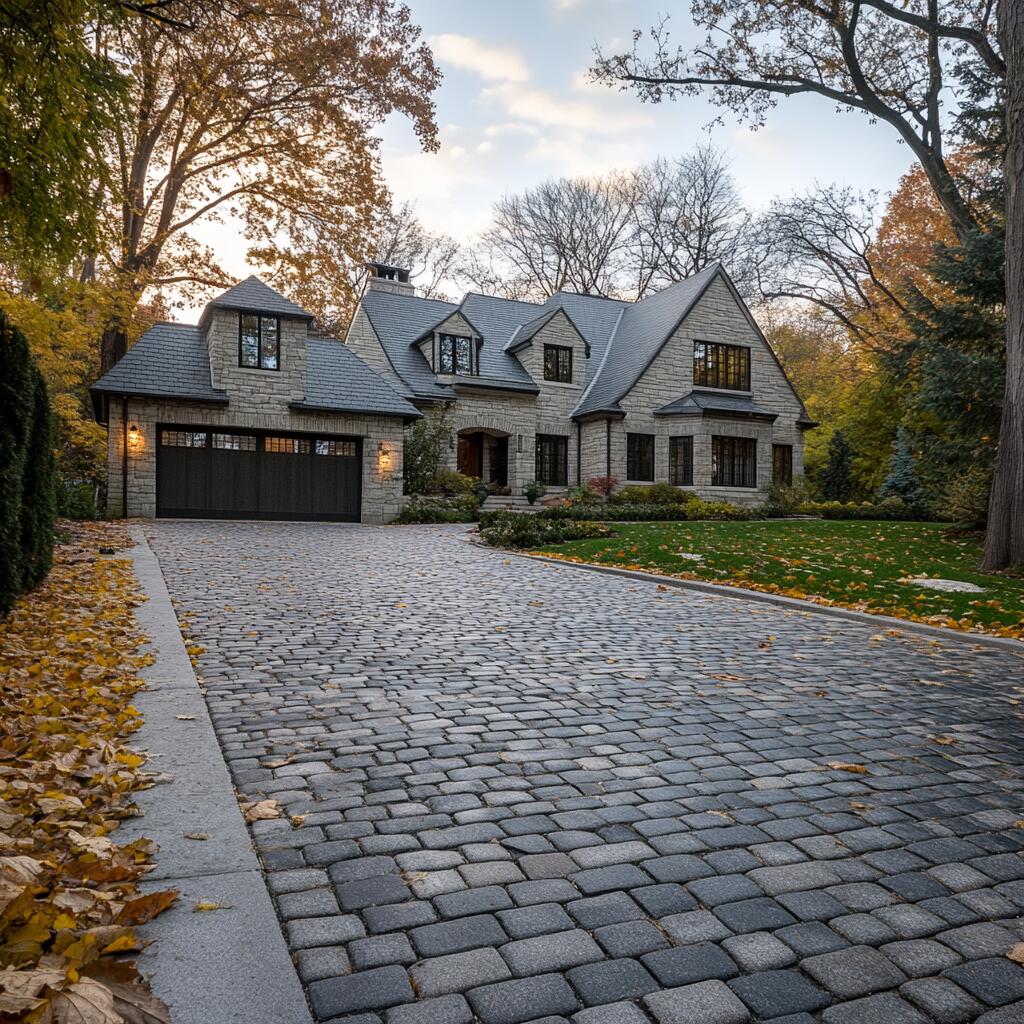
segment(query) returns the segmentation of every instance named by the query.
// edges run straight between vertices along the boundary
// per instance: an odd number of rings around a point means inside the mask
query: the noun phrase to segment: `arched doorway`
[[[491,428],[473,427],[458,431],[457,468],[460,473],[478,478],[497,487],[507,487],[509,478],[509,433]]]

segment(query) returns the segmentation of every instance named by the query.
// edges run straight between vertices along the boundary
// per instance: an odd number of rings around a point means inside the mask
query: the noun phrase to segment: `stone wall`
[[[194,403],[128,399],[128,422],[139,427],[138,441],[128,445],[128,516],[153,517],[156,510],[156,462],[157,424],[199,428],[206,427],[271,430],[357,436],[363,438],[362,495],[362,521],[372,523],[388,522],[399,513],[402,496],[402,455],[403,427],[401,418],[303,412],[280,412],[275,402],[266,402],[259,411],[247,411],[233,404],[225,407]],[[120,400],[111,398],[108,434],[108,514],[122,516],[122,408]],[[378,444],[387,441],[393,453],[390,468],[385,472],[378,466]]]
[[[394,370],[364,309],[360,305],[351,323],[345,341],[359,357],[364,362],[382,376],[403,395],[407,393],[407,386]]]
[[[702,497],[726,500],[739,504],[755,504],[763,501],[772,480],[771,444],[793,445],[793,478],[803,475],[803,434],[795,424],[803,410],[781,368],[721,277],[715,280],[629,392],[619,403],[627,418],[612,424],[612,474],[626,484],[626,432],[655,434],[655,480],[668,481],[669,436],[693,434],[694,438],[694,488]],[[699,340],[744,345],[751,348],[751,397],[756,405],[779,416],[773,424],[732,419],[689,417],[666,418],[652,416],[653,410],[669,403],[693,390],[693,342]],[[711,486],[711,435],[747,437],[757,439],[757,488],[724,488]]]

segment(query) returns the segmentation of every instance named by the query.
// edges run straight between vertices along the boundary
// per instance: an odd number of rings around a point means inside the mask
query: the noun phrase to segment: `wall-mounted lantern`
[[[391,471],[393,467],[394,457],[394,452],[391,443],[386,441],[382,441],[378,443],[377,456],[378,469],[381,475],[386,477]]]
[[[129,422],[127,435],[129,451],[134,454],[141,450],[143,441],[142,435],[139,426],[135,420]]]
[[[524,450],[524,436],[521,434],[517,434],[516,449],[517,453],[522,453]]]

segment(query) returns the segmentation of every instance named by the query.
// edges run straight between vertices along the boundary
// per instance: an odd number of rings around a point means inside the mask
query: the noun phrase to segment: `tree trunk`
[[[982,569],[1024,568],[1024,7],[1019,0],[1000,0],[998,16],[1003,53],[1007,64],[1006,97],[1007,146],[1005,160],[1006,198],[1006,259],[1005,268],[1007,329],[1005,392]]]

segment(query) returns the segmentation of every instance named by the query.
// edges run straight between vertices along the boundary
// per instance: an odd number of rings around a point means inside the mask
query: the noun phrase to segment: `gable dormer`
[[[480,359],[483,336],[461,310],[457,309],[416,338],[413,344],[424,356],[434,373],[443,377],[480,376]]]
[[[200,322],[209,355],[213,387],[225,392],[230,403],[236,406],[251,406],[255,412],[260,406],[281,405],[303,400],[306,380],[307,341],[312,315],[277,292],[255,276],[250,276],[215,298],[205,307]]]
[[[586,363],[590,356],[590,346],[564,307],[557,306],[546,311],[540,316],[518,328],[506,346],[506,350],[516,356],[533,379],[542,386],[546,385],[580,387],[586,376]]]

